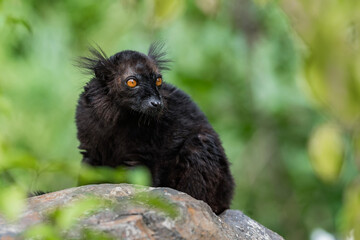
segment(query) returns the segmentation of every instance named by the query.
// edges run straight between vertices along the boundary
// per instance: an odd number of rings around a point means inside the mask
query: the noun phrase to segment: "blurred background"
[[[242,210],[245,214],[288,239],[360,239],[360,37],[360,2],[356,0],[339,1],[251,0],[61,0],[0,0],[0,212],[13,219],[23,207],[26,192],[37,190],[52,191],[76,186],[81,158],[78,149],[74,116],[77,99],[90,76],[83,75],[73,64],[79,56],[88,55],[88,46],[97,44],[109,55],[127,49],[146,52],[151,42],[161,40],[165,41],[169,57],[173,60],[172,69],[164,74],[164,80],[186,91],[203,110],[221,138],[228,157],[232,164],[231,169],[236,181],[236,191],[231,208]],[[126,181],[146,184],[147,175],[142,170],[127,175]]]

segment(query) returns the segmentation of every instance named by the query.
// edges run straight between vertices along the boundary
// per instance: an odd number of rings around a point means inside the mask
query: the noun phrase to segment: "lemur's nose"
[[[161,102],[157,100],[151,100],[150,103],[152,106],[158,108],[160,105],[161,107]]]

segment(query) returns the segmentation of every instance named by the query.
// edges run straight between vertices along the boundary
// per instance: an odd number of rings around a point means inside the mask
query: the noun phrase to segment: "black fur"
[[[229,208],[230,203],[233,193],[234,183],[229,168],[229,164],[218,136],[209,123],[204,115],[188,95],[170,84],[164,83],[158,88],[155,84],[156,78],[161,76],[161,70],[168,69],[165,54],[161,51],[162,45],[151,45],[148,55],[133,51],[122,51],[108,58],[101,50],[90,49],[93,57],[89,58],[82,58],[82,66],[92,72],[94,76],[86,85],[78,103],[76,114],[76,121],[80,146],[83,156],[83,162],[95,166],[108,166],[112,167],[142,165],[148,167],[152,175],[152,184],[156,187],[170,187],[186,193],[209,204],[213,211],[218,214]],[[137,79],[139,85],[132,89],[126,85],[126,81],[130,76]],[[155,100],[159,103],[155,108],[152,104]]]

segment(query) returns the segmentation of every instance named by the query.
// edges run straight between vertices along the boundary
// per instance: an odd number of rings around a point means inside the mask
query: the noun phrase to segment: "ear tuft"
[[[89,49],[91,56],[87,57],[80,57],[76,62],[76,66],[77,66],[84,70],[84,73],[89,74],[95,74],[96,77],[102,79],[109,73],[111,72],[112,63],[108,58],[103,50],[97,45],[95,46],[97,47],[90,46]]]
[[[156,64],[160,70],[170,70],[169,64],[172,62],[171,60],[166,58],[166,53],[164,49],[165,44],[163,42],[157,41],[151,44],[148,52],[148,56],[155,61]]]

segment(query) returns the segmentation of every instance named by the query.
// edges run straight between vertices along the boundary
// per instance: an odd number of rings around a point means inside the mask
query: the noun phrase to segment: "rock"
[[[283,239],[282,237],[258,223],[242,213],[241,211],[237,210],[232,210],[228,209],[219,216],[223,221],[233,228],[235,233],[237,233],[239,237],[238,239],[272,239]]]
[[[111,203],[107,204],[95,211],[89,212],[69,228],[62,232],[64,238],[79,239],[84,239],[84,229],[89,229],[104,233],[117,239],[171,239],[175,240],[188,239],[225,239],[234,239],[279,240],[283,238],[245,215],[239,210],[227,210],[219,216],[215,215],[207,204],[202,201],[197,200],[184,193],[168,188],[141,187],[127,184],[101,184],[77,187],[30,198],[28,200],[27,210],[21,215],[18,221],[9,223],[0,217],[0,239],[12,239],[19,238],[24,231],[37,224],[48,221],[50,212],[61,207],[67,206],[91,195]]]

